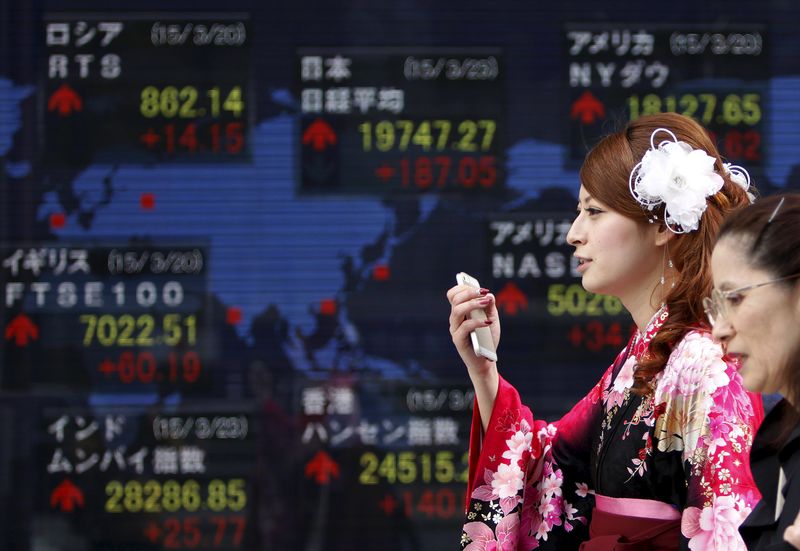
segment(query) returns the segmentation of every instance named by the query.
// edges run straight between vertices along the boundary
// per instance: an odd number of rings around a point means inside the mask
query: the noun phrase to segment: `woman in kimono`
[[[469,335],[481,322],[469,319],[470,311],[484,308],[496,346],[500,337],[500,323],[493,293],[459,284],[449,290],[451,335],[473,384],[476,396],[471,437],[468,500],[460,546],[466,550],[597,549],[651,549],[732,550],[745,549],[737,528],[760,498],[747,465],[748,452],[764,409],[744,389],[735,363],[713,340],[704,315],[702,299],[711,292],[710,254],[723,215],[749,203],[749,177],[743,169],[724,164],[707,132],[692,119],[669,113],[639,118],[602,140],[587,156],[581,170],[577,216],[568,234],[585,290],[619,297],[639,329],[592,389],[561,420],[551,423],[535,418],[512,385],[499,375],[496,363],[474,355]]]
[[[751,468],[762,498],[740,528],[749,550],[795,549],[784,538],[791,542],[794,530],[786,530],[794,523],[800,509],[800,354],[800,194],[791,194],[763,199],[724,222],[712,256],[714,290],[706,303],[709,320],[713,327],[713,334],[723,345],[729,355],[740,358],[740,372],[746,389],[762,393],[779,393],[784,397],[767,415],[756,435],[750,459]]]

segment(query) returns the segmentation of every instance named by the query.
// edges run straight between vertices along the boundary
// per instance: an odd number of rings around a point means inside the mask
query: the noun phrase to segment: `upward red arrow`
[[[17,346],[26,346],[30,340],[37,340],[39,336],[39,332],[38,327],[34,324],[32,320],[23,313],[20,313],[8,324],[5,330],[5,339],[9,340],[13,338]]]
[[[319,485],[328,484],[332,476],[338,478],[339,476],[339,466],[327,453],[321,450],[309,461],[305,468],[305,476],[308,478],[314,478]]]
[[[76,505],[84,507],[84,499],[82,491],[68,479],[64,479],[51,493],[50,502],[51,508],[59,508],[63,511],[70,512],[75,509]]]
[[[83,106],[81,98],[76,91],[66,84],[62,84],[51,96],[48,101],[48,111],[58,111],[58,114],[63,117],[70,115],[74,111],[81,111]]]
[[[508,282],[505,286],[496,296],[496,303],[498,308],[502,308],[504,312],[510,315],[515,315],[521,309],[528,309],[528,300],[524,293],[512,282]]]
[[[329,124],[322,119],[318,118],[307,127],[303,135],[302,141],[304,145],[311,145],[315,151],[323,151],[329,145],[336,144],[337,140],[336,134]]]
[[[571,118],[575,119],[580,117],[581,123],[585,125],[594,123],[597,118],[605,118],[605,109],[603,104],[587,89],[573,104],[571,108]]]

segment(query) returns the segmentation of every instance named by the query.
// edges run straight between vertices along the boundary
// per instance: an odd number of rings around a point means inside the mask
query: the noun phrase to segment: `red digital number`
[[[405,158],[400,160],[400,170],[401,184],[403,188],[415,187],[420,190],[428,190],[434,186],[438,189],[446,188],[448,185],[470,189],[480,186],[484,188],[490,188],[494,186],[497,180],[496,157],[492,156],[466,156],[459,159],[454,168],[452,158],[440,155],[432,158],[427,156],[420,156],[411,161]]]
[[[239,547],[243,540],[246,523],[246,517],[239,515],[220,516],[216,515],[207,518],[195,516],[178,517],[168,517],[162,522],[163,530],[151,523],[145,534],[149,541],[155,545],[160,538],[163,549],[193,549],[201,546],[226,547],[230,546]]]
[[[245,518],[241,516],[230,516],[226,517],[220,516],[214,516],[209,519],[215,526],[214,545],[218,546],[222,544],[228,531],[228,526],[231,525],[232,539],[232,543],[236,546],[240,545],[243,537],[245,526]]]
[[[448,520],[453,518],[460,513],[460,504],[463,504],[465,499],[465,492],[462,492],[461,500],[457,502],[455,492],[450,488],[441,488],[436,490],[428,489],[424,490],[421,495],[416,496],[414,492],[410,490],[403,491],[402,496],[405,514],[408,518],[420,514],[426,518]]]
[[[148,137],[153,141],[148,143],[148,148],[154,147],[157,142],[163,140],[163,147],[165,152],[170,155],[181,153],[194,154],[199,151],[207,150],[215,154],[223,152],[232,155],[240,154],[245,146],[244,123],[240,122],[221,123],[217,122],[199,130],[196,123],[191,122],[182,127],[174,123],[164,124],[161,135],[151,133]]]
[[[595,352],[599,351],[606,347],[611,347],[615,349],[621,348],[624,343],[624,338],[620,322],[614,322],[606,328],[600,320],[593,320],[584,325],[576,324],[572,326],[567,336],[570,343],[574,348],[579,348],[584,347],[589,350]],[[630,333],[636,328],[632,327]]]
[[[201,361],[197,352],[190,350],[179,353],[171,352],[167,355],[166,372],[162,373],[158,369],[157,361],[154,354],[148,351],[123,351],[120,355],[118,360],[106,359],[99,364],[98,371],[108,377],[116,372],[117,376],[122,383],[129,384],[136,382],[147,384],[156,381],[174,383],[180,382],[193,383],[199,379],[202,370]]]
[[[758,130],[752,129],[743,131],[736,129],[731,129],[724,133],[721,143],[718,142],[716,133],[712,132],[710,133],[713,140],[719,144],[720,152],[725,159],[733,161],[743,160],[748,161],[756,161],[760,160],[762,156],[760,148],[762,140],[761,134]]]

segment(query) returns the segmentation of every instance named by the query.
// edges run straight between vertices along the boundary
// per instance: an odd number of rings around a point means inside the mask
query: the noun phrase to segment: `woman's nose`
[[[566,238],[569,245],[576,246],[584,242],[584,233],[582,229],[581,216],[579,215],[573,222],[567,234]]]
[[[730,340],[735,332],[733,327],[729,321],[721,315],[712,328],[712,337],[719,342],[725,344]]]

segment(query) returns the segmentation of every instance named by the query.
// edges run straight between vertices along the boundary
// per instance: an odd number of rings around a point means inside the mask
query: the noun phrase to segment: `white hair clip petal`
[[[706,198],[715,194],[722,188],[724,180],[714,169],[715,159],[700,149],[693,149],[689,144],[678,140],[673,132],[665,128],[658,128],[651,133],[650,142],[651,147],[633,169],[629,177],[629,189],[635,200],[645,209],[651,211],[663,204],[665,225],[674,233],[679,234],[696,230],[699,226],[699,221],[707,206]],[[658,133],[668,134],[672,139],[665,139],[656,145],[655,140]]]
[[[744,189],[751,204],[755,201],[755,197],[749,190],[751,183],[750,175],[747,170],[740,166],[729,163],[723,163],[726,174],[733,182]]]

